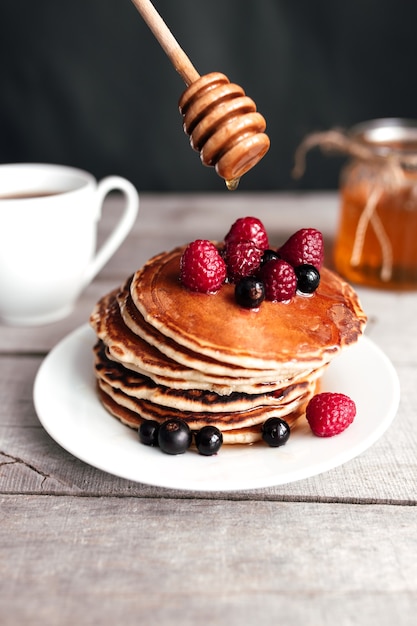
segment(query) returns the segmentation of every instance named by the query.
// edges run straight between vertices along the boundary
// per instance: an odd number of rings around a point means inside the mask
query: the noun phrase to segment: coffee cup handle
[[[87,286],[113,255],[122,243],[129,233],[134,223],[138,213],[139,205],[139,196],[137,191],[133,185],[127,179],[117,176],[109,176],[99,181],[96,192],[99,211],[98,219],[100,219],[102,207],[105,197],[112,191],[121,191],[125,197],[125,204],[122,215],[114,228],[110,234],[100,247],[88,267],[84,276],[83,287]]]

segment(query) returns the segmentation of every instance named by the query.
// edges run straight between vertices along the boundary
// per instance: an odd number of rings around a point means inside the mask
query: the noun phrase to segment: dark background
[[[89,169],[98,177],[110,174],[126,175],[141,191],[187,191],[224,190],[224,184],[211,168],[203,167],[183,132],[177,102],[185,86],[130,0],[0,0],[0,162],[37,161],[61,163]],[[306,176],[297,182],[291,178],[294,150],[307,133],[337,126],[346,128],[360,121],[380,117],[417,117],[417,1],[411,0],[155,0],[155,5],[200,74],[219,70],[246,90],[267,120],[271,151],[240,183],[243,190],[323,189],[336,188],[342,159],[324,156],[317,150],[309,155]]]

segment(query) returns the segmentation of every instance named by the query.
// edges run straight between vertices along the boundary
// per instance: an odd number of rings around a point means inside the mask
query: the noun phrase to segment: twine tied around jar
[[[304,174],[306,153],[312,148],[319,147],[323,153],[344,155],[356,158],[361,161],[377,164],[380,168],[380,176],[370,186],[370,192],[357,226],[350,262],[352,266],[359,266],[361,258],[367,229],[371,224],[381,249],[382,260],[380,278],[385,282],[391,279],[393,266],[391,241],[376,211],[377,204],[384,191],[391,191],[407,183],[406,176],[406,170],[417,167],[417,154],[397,151],[386,146],[368,144],[342,130],[334,129],[327,131],[314,133],[307,135],[298,147],[295,153],[295,162],[292,174],[294,178],[299,178]]]

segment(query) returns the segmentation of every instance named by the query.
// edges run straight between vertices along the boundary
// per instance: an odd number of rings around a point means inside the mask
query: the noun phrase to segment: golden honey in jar
[[[417,289],[417,120],[384,119],[360,124],[352,129],[350,135],[352,141],[357,143],[359,157],[352,158],[341,173],[340,189],[341,203],[339,228],[335,243],[334,260],[336,270],[348,280],[362,285],[401,290]]]

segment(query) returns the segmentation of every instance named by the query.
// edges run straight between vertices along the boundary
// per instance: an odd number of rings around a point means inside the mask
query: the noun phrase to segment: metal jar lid
[[[382,156],[395,152],[401,154],[417,153],[417,120],[412,119],[394,118],[381,118],[360,123],[352,127],[349,132],[349,136],[353,139],[370,147],[377,153]]]

